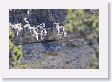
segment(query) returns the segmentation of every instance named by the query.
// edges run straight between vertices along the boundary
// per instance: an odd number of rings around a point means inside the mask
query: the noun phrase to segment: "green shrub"
[[[97,39],[98,41],[99,37],[99,15],[97,11],[96,14],[93,14],[89,13],[89,9],[69,9],[68,12],[65,23],[64,25],[66,30],[69,32],[81,33],[79,34],[82,35],[84,39],[89,40],[93,39]]]
[[[19,66],[20,60],[21,58],[23,53],[22,52],[22,46],[18,45],[19,46],[15,46],[13,42],[14,36],[13,32],[10,32],[9,35],[9,53],[10,51],[9,56],[9,63],[10,65],[9,66],[13,68],[17,68]]]

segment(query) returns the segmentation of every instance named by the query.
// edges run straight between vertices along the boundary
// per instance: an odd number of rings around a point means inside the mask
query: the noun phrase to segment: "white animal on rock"
[[[26,24],[22,27],[27,28],[32,29],[29,27],[31,27],[28,20],[27,19],[27,18],[22,19],[24,20]]]
[[[20,23],[16,25],[17,29],[17,37],[19,35],[20,31],[24,30],[23,29],[21,23]]]
[[[44,40],[45,37],[47,33],[46,29],[44,27],[46,26],[44,24],[46,23],[44,23],[40,24],[37,28],[38,29],[38,33],[40,36],[40,40]]]
[[[41,39],[42,41],[45,37],[47,33],[46,29],[42,28],[40,29],[42,29],[40,35],[41,35]]]
[[[61,35],[64,37],[68,36],[67,35],[67,31],[66,33],[64,26],[60,26],[59,24],[61,23],[54,23],[58,33],[56,34]]]
[[[31,29],[32,33],[32,37],[33,36],[37,39],[35,40],[39,40],[39,35],[38,37],[39,33],[37,31],[39,30],[34,28],[33,28]]]
[[[22,19],[27,23],[23,26],[25,30],[25,33],[31,34],[32,28],[34,27],[31,27],[29,21],[28,22],[27,18]]]
[[[13,31],[16,36],[20,35],[19,34],[23,29],[21,23],[20,23],[13,25],[10,23],[9,24],[11,31]]]
[[[37,42],[39,39],[39,34],[40,36],[40,40],[44,40],[45,37],[47,33],[46,29],[39,25],[39,26],[36,27],[38,28],[32,27],[30,27],[32,34],[32,36],[36,38]]]
[[[54,23],[55,26],[57,30],[58,34],[59,36],[60,34],[60,28],[59,23]]]

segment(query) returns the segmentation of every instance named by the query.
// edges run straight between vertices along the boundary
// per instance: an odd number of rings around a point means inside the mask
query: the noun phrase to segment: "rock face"
[[[86,45],[77,46],[73,45],[75,46],[69,46],[74,44],[69,43],[61,42],[63,43],[55,42],[51,42],[53,43],[47,43],[43,44],[39,43],[33,44],[29,44],[23,45],[24,55],[24,56],[21,61],[21,65],[25,65],[28,67],[26,68],[33,69],[31,68],[36,69],[89,69],[90,67],[90,63],[92,60],[92,56],[96,55],[95,54],[95,51],[90,46]]]
[[[64,21],[67,14],[67,10],[63,9],[11,9],[13,10],[9,10],[9,22],[13,24],[22,23],[23,26],[25,23],[23,19],[23,18],[27,17],[25,18],[28,18],[29,23],[30,21],[31,26],[33,26],[37,25],[41,23],[45,23],[45,24],[47,28],[51,28],[53,26],[53,22],[60,22],[62,25]]]
[[[44,43],[40,43],[24,44],[23,47],[23,51],[24,55],[23,56],[20,63],[21,67],[19,68],[23,68],[22,65],[23,65],[27,66],[24,68],[31,69],[87,69],[91,68],[92,57],[96,56],[95,55],[95,51],[96,52],[92,47],[93,46],[88,45],[83,39],[79,38],[77,40],[71,41],[73,40],[64,41],[50,42]],[[70,36],[73,38],[75,37],[71,34]]]
[[[72,36],[73,36],[71,40],[70,38],[72,37],[68,37],[68,40],[64,41],[48,42],[43,43],[39,43],[23,44],[22,47],[23,53],[24,53],[22,58],[20,62],[20,67],[18,68],[35,69],[87,69],[91,68],[90,66],[92,59],[92,57],[96,56],[96,52],[93,48],[93,47],[87,44],[85,40],[81,37],[79,38],[75,38],[75,35],[77,34],[72,33],[67,35]],[[25,25],[24,19],[25,17],[29,19],[28,20],[31,26],[34,27],[39,24],[44,23],[45,23],[47,29],[52,28],[54,22],[59,22],[63,25],[65,18],[67,14],[67,10],[61,9],[30,9],[32,10],[24,9],[11,9],[13,10],[9,10],[9,22],[12,24],[22,23],[22,25]],[[52,33],[47,36],[52,35],[52,36],[48,38],[51,39],[53,35]],[[96,44],[95,42],[94,46]],[[76,39],[78,40],[73,40]],[[26,42],[28,41],[27,39]]]
[[[22,42],[26,43],[29,42],[36,42],[36,38],[33,36],[32,38],[32,35],[28,36],[25,37],[24,34],[25,36],[25,32],[24,28],[25,30],[24,26],[27,25],[25,20],[23,19],[27,18],[27,22],[29,23],[30,27],[32,27],[36,29],[37,27],[38,26],[43,23],[45,24],[45,27],[44,28],[47,32],[45,39],[50,40],[54,39],[58,39],[59,37],[56,36],[56,28],[54,31],[55,26],[54,28],[53,23],[58,22],[61,24],[59,25],[63,25],[65,18],[67,14],[67,10],[63,9],[11,9],[13,10],[9,10],[9,21],[12,26],[11,27],[14,25],[21,24],[21,28],[24,30],[21,30],[21,32],[22,34],[19,33],[20,36],[15,37],[14,41],[15,43],[19,42],[17,43]]]

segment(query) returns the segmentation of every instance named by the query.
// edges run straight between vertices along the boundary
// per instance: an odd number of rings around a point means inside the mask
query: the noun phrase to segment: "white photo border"
[[[106,0],[4,0],[0,1],[0,38],[0,56],[1,54],[0,61],[0,76],[2,76],[4,78],[108,78],[108,4]],[[9,69],[9,27],[8,29],[9,21],[9,9],[99,9],[99,69]]]

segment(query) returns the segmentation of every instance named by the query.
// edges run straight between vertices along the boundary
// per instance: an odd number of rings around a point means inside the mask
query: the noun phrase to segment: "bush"
[[[15,67],[13,68],[18,67],[19,63],[23,53],[22,52],[22,46],[19,45],[17,46],[14,45],[13,42],[14,35],[13,32],[10,32],[9,35],[9,66],[11,67]]]
[[[99,38],[99,14],[97,9],[95,13],[95,10],[92,11],[91,9],[69,9],[68,11],[68,15],[67,15],[65,23],[65,27],[68,32],[73,32],[78,33],[82,36],[83,36],[84,39],[88,40],[97,39],[98,42]]]

